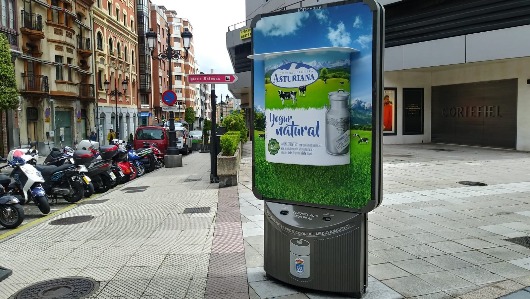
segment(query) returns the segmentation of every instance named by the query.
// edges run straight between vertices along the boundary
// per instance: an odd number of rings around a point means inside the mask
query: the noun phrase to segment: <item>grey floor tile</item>
[[[391,279],[394,278],[410,276],[411,274],[408,272],[390,263],[383,263],[385,264],[381,264],[368,266],[368,273],[373,277],[379,280]]]
[[[518,259],[526,257],[525,256],[525,255],[509,249],[505,247],[495,247],[493,248],[481,249],[479,251],[504,261],[514,260]]]
[[[417,258],[417,257],[397,248],[393,249],[385,250],[380,250],[372,251],[371,253],[386,261],[391,262],[396,261],[413,259]]]
[[[469,263],[455,257],[451,255],[444,255],[442,256],[436,256],[424,258],[422,259],[434,265],[446,270],[450,270],[455,269],[468,267],[473,265]]]
[[[463,245],[455,242],[453,241],[444,241],[440,242],[430,243],[429,246],[442,251],[446,253],[451,253],[467,251],[472,250],[472,248]]]
[[[438,267],[423,260],[419,259],[414,259],[416,260],[410,260],[393,262],[393,264],[406,271],[412,274],[421,274],[433,272],[438,272],[443,270],[444,269]]]
[[[277,297],[296,294],[300,292],[294,288],[291,288],[279,283],[272,281],[259,281],[257,282],[250,282],[249,284],[254,290],[261,298],[266,298]]]
[[[530,277],[530,270],[525,269],[512,264],[507,262],[502,262],[498,263],[494,263],[479,266],[493,273],[509,279],[526,276]]]
[[[478,251],[467,251],[469,252],[464,252],[456,253],[452,254],[456,257],[466,261],[475,265],[481,265],[493,263],[500,262],[501,260],[497,258],[483,253]]]
[[[463,239],[455,240],[455,242],[466,246],[475,249],[482,249],[494,247],[497,247],[497,245],[480,239],[472,238],[468,238],[470,239]]]
[[[420,257],[427,257],[434,256],[442,255],[446,254],[443,251],[436,249],[432,247],[427,244],[419,244],[412,246],[402,247],[401,249],[415,256]]]
[[[473,286],[473,283],[466,280],[455,275],[448,271],[442,271],[440,272],[436,272],[418,275],[416,276],[434,286],[438,287],[440,290],[445,291],[455,289],[459,289]]]
[[[504,280],[505,278],[477,266],[468,267],[452,270],[449,272],[452,274],[460,277],[466,280],[478,285],[496,282],[499,281]]]
[[[439,292],[441,291],[440,288],[434,286],[426,282],[415,276],[405,277],[386,280],[382,282],[388,286],[402,295],[406,297],[410,297],[424,295]]]

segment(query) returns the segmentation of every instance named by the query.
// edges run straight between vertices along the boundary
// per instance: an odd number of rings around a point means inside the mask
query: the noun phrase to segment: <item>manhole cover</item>
[[[88,215],[82,215],[80,216],[75,216],[58,219],[50,222],[49,224],[52,225],[68,225],[77,224],[90,221],[90,220],[94,219],[94,216]]]
[[[129,187],[120,189],[126,193],[137,193],[146,191],[146,189],[150,186],[140,186],[136,187]]]
[[[82,203],[86,205],[89,204],[98,204],[103,203],[109,200],[110,199],[100,199],[96,200],[92,200]]]
[[[463,185],[472,186],[487,186],[487,184],[481,182],[465,181],[459,181],[458,183]]]
[[[504,240],[523,246],[527,248],[530,248],[530,236],[525,236],[523,237],[519,237],[507,239]]]
[[[11,297],[14,299],[31,299],[35,298],[62,299],[74,299],[87,297],[99,288],[99,283],[90,278],[80,277],[68,277],[57,279],[40,282],[29,286],[21,290]]]
[[[183,181],[186,182],[190,182],[199,181],[202,179],[199,177],[188,177],[188,178]]]
[[[197,207],[193,208],[186,208],[183,213],[185,214],[188,213],[209,213],[210,211],[210,207]]]

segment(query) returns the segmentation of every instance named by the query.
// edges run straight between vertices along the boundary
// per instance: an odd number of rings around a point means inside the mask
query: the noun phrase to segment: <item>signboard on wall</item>
[[[350,1],[264,15],[252,23],[253,67],[252,72],[254,116],[253,191],[258,198],[287,203],[361,211],[368,211],[376,207],[381,201],[380,160],[381,125],[380,118],[382,91],[382,67],[381,63],[382,41],[380,12],[374,3]]]

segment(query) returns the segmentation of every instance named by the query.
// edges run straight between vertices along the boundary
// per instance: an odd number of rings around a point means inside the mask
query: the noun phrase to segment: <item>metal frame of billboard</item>
[[[252,169],[253,191],[254,195],[259,199],[274,202],[343,211],[363,213],[367,213],[380,205],[382,201],[382,131],[382,111],[383,77],[384,27],[384,9],[382,5],[373,0],[349,0],[326,4],[305,7],[258,15],[252,21],[251,28],[255,28],[258,21],[262,18],[293,13],[358,3],[366,4],[370,9],[372,13],[373,28],[372,33],[373,38],[372,43],[372,117],[371,167],[372,169],[371,176],[371,198],[364,207],[356,208],[350,208],[342,206],[324,205],[297,201],[285,199],[269,198],[257,192],[256,188],[255,167],[255,142],[253,142],[253,158]],[[253,94],[251,102],[252,111],[251,118],[252,130],[251,134],[254,135],[254,91],[256,90],[254,85],[255,67],[253,61],[252,66],[252,86]],[[256,35],[252,33],[252,53],[254,53],[254,39]],[[253,136],[254,139],[259,136]]]

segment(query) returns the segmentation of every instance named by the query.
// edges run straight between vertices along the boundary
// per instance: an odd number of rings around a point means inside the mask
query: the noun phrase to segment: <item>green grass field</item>
[[[329,104],[328,93],[342,89],[348,93],[350,90],[350,85],[349,80],[337,78],[332,78],[327,80],[327,83],[319,79],[315,82],[307,86],[306,96],[297,95],[297,102],[294,106],[291,100],[285,101],[285,105],[283,107],[277,90],[288,91],[294,91],[298,92],[298,88],[279,88],[270,83],[265,85],[266,91],[266,98],[265,105],[267,109],[298,108],[322,108]],[[344,81],[344,84],[339,83]]]
[[[265,140],[257,137],[262,131],[255,131],[255,154],[255,185],[259,193],[268,198],[281,199],[298,202],[343,207],[355,209],[364,207],[371,198],[371,150],[372,144],[371,131],[365,131],[351,130],[350,158],[352,162],[348,165],[332,166],[318,166],[292,165],[276,163],[270,163],[265,160]],[[353,136],[354,133],[369,139],[369,143],[358,144],[358,138]]]

